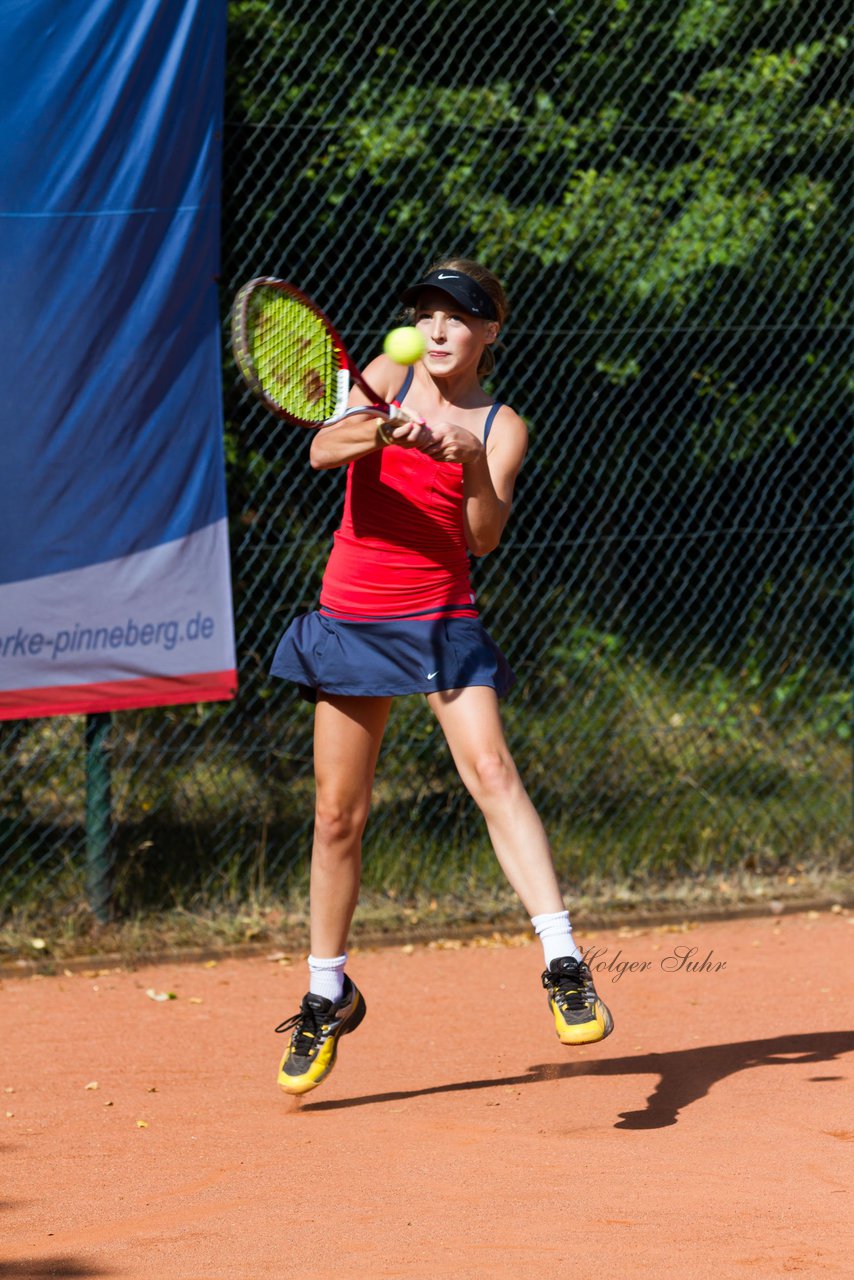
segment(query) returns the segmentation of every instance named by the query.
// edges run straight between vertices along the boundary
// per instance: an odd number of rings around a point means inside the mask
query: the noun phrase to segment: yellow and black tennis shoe
[[[548,1002],[554,1016],[557,1035],[562,1043],[576,1045],[595,1042],[604,1039],[613,1029],[613,1021],[610,1011],[596,992],[591,973],[587,964],[572,957],[562,957],[552,961],[542,976],[542,983],[548,994]]]
[[[364,998],[349,978],[345,976],[343,996],[338,1002],[310,993],[304,995],[299,1012],[275,1028],[278,1033],[293,1032],[279,1067],[277,1080],[279,1087],[289,1094],[302,1094],[314,1088],[328,1075],[335,1063],[339,1037],[356,1029],[363,1019],[366,1011]]]

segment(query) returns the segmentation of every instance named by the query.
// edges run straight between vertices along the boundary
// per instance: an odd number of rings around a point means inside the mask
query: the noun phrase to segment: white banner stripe
[[[63,573],[0,586],[0,703],[4,691],[180,676],[235,668],[227,530],[225,518],[183,538],[126,557]]]

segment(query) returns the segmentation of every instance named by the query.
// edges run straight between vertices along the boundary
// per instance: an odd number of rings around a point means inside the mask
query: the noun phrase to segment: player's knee
[[[518,774],[512,761],[501,751],[484,751],[479,754],[473,762],[473,772],[472,791],[476,799],[486,802],[511,798],[518,785]]]
[[[343,805],[318,798],[315,809],[315,835],[320,844],[330,848],[350,844],[354,840],[360,838],[367,819],[367,806],[363,804]]]

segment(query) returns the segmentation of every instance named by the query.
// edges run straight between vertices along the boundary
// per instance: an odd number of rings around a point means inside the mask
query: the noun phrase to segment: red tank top
[[[452,616],[476,617],[462,517],[463,479],[461,463],[437,462],[415,449],[388,446],[357,459],[348,466],[344,511],[322,582],[320,612],[337,618],[362,620],[416,617],[425,619]]]

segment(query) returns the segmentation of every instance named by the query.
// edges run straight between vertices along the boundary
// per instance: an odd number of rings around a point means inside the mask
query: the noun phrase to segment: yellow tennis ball
[[[384,353],[400,365],[410,365],[416,363],[426,352],[426,342],[421,332],[413,326],[403,326],[391,330],[386,336],[384,342]]]

